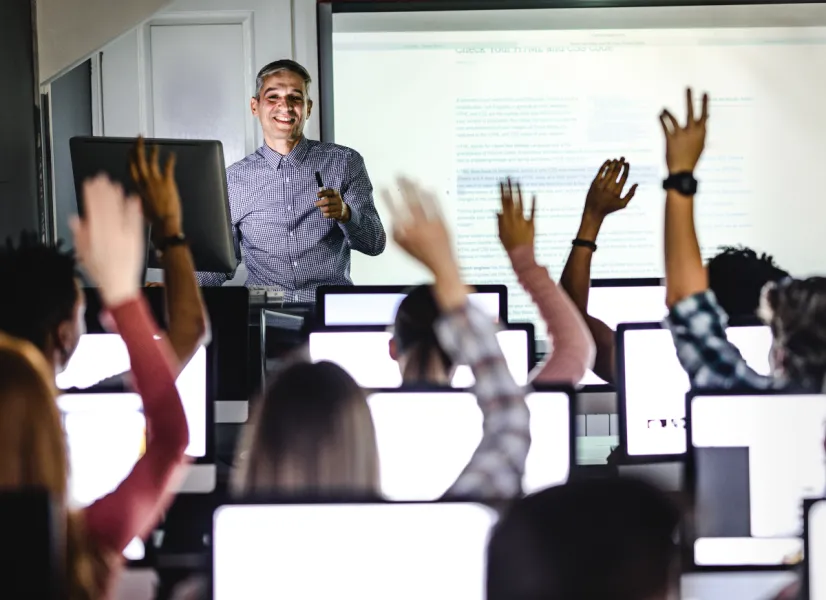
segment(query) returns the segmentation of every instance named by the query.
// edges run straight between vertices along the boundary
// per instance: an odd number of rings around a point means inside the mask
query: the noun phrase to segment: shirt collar
[[[277,169],[280,165],[282,160],[294,166],[300,166],[303,162],[307,155],[309,150],[309,141],[303,134],[298,144],[286,155],[282,155],[271,148],[265,143],[261,148],[260,152],[272,167]]]

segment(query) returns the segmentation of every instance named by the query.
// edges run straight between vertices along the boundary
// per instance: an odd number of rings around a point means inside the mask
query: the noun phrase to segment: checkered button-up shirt
[[[485,499],[508,499],[521,495],[527,457],[531,445],[530,413],[525,400],[526,390],[515,383],[496,337],[497,327],[487,315],[468,304],[463,308],[441,317],[435,328],[440,344],[456,363],[469,365],[475,378],[474,390],[483,418],[483,437],[468,464],[455,482],[445,494],[445,498],[471,497]]]
[[[354,150],[342,146],[303,139],[284,157],[265,145],[227,169],[228,192],[233,232],[239,239],[248,273],[247,285],[276,286],[286,291],[286,302],[315,302],[315,289],[321,285],[350,285],[351,248],[373,257],[383,252],[386,244],[386,235],[372,198],[372,186],[362,157]],[[316,170],[321,173],[325,187],[339,190],[343,200],[350,208],[351,218],[346,224],[325,218],[316,206],[318,188],[315,177]],[[198,273],[198,281],[203,286],[221,285],[227,279],[223,274]]]
[[[776,378],[760,375],[748,366],[737,347],[728,340],[725,332],[728,318],[711,289],[685,298],[673,306],[664,323],[671,331],[678,357],[688,376],[693,389],[740,389],[749,390],[780,389],[788,387],[785,381]]]

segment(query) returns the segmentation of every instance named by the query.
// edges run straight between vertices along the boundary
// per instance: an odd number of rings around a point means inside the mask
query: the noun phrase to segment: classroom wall
[[[39,78],[41,83],[47,82],[71,67],[87,59],[91,54],[170,3],[171,0],[36,0],[37,12],[39,67]]]

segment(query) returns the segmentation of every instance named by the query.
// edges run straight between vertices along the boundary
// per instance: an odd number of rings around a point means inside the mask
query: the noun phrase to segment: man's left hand
[[[325,218],[333,219],[340,222],[345,223],[350,220],[350,209],[343,201],[339,192],[333,189],[324,189],[318,192],[318,196],[319,200],[314,205],[319,208]]]

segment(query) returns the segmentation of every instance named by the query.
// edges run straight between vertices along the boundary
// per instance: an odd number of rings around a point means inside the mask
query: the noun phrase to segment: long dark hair
[[[427,381],[429,377],[428,369],[436,359],[447,373],[453,368],[453,361],[439,343],[435,330],[435,324],[440,315],[440,311],[435,299],[430,285],[421,285],[410,290],[397,309],[394,325],[394,337],[399,355],[406,355],[411,370],[406,374],[413,373],[417,381]]]

